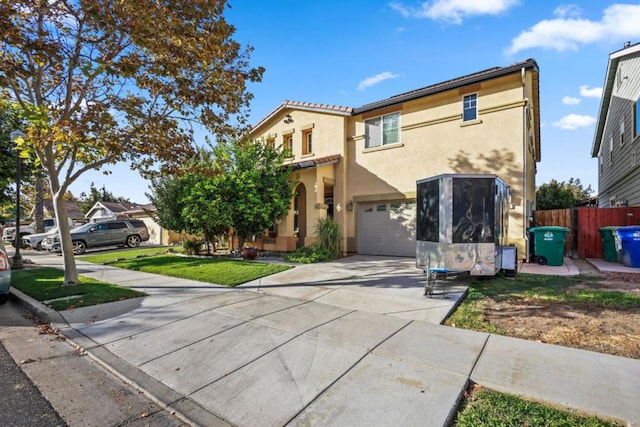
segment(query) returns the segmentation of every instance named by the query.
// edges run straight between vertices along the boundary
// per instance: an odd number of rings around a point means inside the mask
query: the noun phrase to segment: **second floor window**
[[[400,113],[394,113],[392,114],[386,115],[370,119],[365,121],[365,147],[369,148],[392,144],[400,142],[400,127],[399,125]]]
[[[312,131],[310,130],[306,130],[308,131],[303,131],[303,154],[309,154],[313,153],[312,138]]]
[[[464,96],[463,101],[463,122],[477,120],[477,94],[471,94]]]
[[[293,156],[293,135],[291,134],[287,134],[283,136],[283,149],[289,156]]]

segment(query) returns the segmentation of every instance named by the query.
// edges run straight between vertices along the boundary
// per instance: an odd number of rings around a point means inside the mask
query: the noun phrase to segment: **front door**
[[[296,195],[294,199],[294,233],[296,237],[296,247],[298,248],[303,246],[307,235],[306,206],[307,203],[306,198],[306,188],[301,182],[296,189]]]

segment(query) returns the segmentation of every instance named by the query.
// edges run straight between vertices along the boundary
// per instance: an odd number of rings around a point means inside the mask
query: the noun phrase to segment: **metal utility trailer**
[[[453,275],[468,274],[474,276],[492,276],[502,270],[508,275],[516,276],[516,246],[506,246],[510,203],[510,189],[497,175],[485,174],[444,174],[417,181],[416,250],[416,266],[426,272],[425,296],[431,296],[438,281]]]

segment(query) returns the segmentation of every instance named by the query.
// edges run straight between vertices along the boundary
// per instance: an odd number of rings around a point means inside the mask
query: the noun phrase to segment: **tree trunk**
[[[73,250],[73,246],[70,234],[70,227],[68,221],[68,216],[63,192],[59,191],[53,193],[53,201],[56,219],[58,226],[64,266],[64,285],[69,285],[78,284],[79,280]]]
[[[44,211],[43,207],[44,191],[45,186],[43,180],[46,178],[38,177],[37,176],[35,184],[35,202],[34,206],[35,214],[34,212],[36,226],[35,227],[37,233],[44,233]]]

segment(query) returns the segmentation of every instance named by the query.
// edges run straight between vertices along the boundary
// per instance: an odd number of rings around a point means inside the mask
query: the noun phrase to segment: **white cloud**
[[[383,72],[371,77],[366,78],[359,83],[357,89],[359,90],[363,90],[369,87],[373,86],[386,80],[396,78],[400,76],[389,72]]]
[[[503,12],[520,3],[520,0],[432,0],[423,2],[419,8],[405,6],[397,1],[390,4],[391,8],[405,17],[426,18],[443,21],[455,24],[462,24],[463,18],[476,15],[495,15]]]
[[[589,44],[603,39],[626,40],[640,37],[640,10],[640,4],[614,4],[604,10],[602,20],[594,21],[579,18],[580,9],[570,6],[564,6],[557,8],[554,12],[557,18],[541,21],[522,33],[512,40],[511,45],[507,50],[508,53],[513,54],[525,49],[536,48],[549,49],[559,51],[576,50],[582,45]]]
[[[564,130],[575,130],[579,128],[591,126],[596,122],[596,118],[592,116],[586,115],[569,114],[558,121],[553,123],[553,127],[558,127]]]
[[[583,10],[576,5],[571,4],[567,5],[562,5],[557,7],[554,11],[553,14],[559,18],[574,17],[579,17],[582,11]]]
[[[604,88],[600,87],[591,88],[587,85],[581,85],[580,88],[580,94],[582,97],[589,98],[601,98],[603,89]]]
[[[566,96],[562,98],[562,103],[566,105],[576,105],[580,103],[582,99],[568,96]]]

